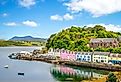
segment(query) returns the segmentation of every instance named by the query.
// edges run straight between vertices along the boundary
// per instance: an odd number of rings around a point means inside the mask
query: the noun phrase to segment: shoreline
[[[58,59],[54,60],[49,58],[45,58],[43,57],[39,58],[27,56],[18,56],[13,59],[16,59],[23,60],[36,61],[42,61],[47,63],[58,64],[62,65],[60,64],[73,66],[84,67],[96,69],[99,69],[113,71],[121,71],[121,66],[112,65],[108,64],[96,63],[89,62],[85,62],[71,61],[57,60]]]

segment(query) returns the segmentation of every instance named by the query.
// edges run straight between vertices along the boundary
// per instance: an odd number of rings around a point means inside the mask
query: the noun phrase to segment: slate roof
[[[110,52],[94,52],[94,55],[110,55]]]
[[[95,39],[91,39],[90,41],[91,43],[102,42],[108,42],[117,41],[117,39],[115,38],[97,38]]]
[[[87,53],[92,54],[94,53],[92,52],[76,52],[78,53],[88,55]]]

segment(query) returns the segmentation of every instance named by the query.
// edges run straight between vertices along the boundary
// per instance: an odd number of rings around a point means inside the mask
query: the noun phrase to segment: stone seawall
[[[107,64],[94,63],[82,62],[74,62],[68,61],[70,62],[65,62],[65,65],[72,65],[76,66],[80,67],[78,66],[83,67],[87,67],[97,69],[107,70],[114,71],[121,71],[121,66],[118,66]]]
[[[114,65],[101,63],[85,62],[72,61],[58,60],[60,59],[57,60],[48,58],[50,57],[47,58],[43,57],[39,58],[33,57],[22,56],[18,56],[14,59],[26,60],[33,61],[41,61],[49,63],[57,64],[61,64],[75,66],[79,66],[77,67],[81,66],[79,67],[85,67],[97,69],[107,70],[116,71],[121,71],[121,66]]]

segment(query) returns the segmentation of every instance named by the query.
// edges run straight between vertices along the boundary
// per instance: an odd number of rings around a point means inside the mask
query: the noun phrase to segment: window
[[[76,56],[79,57],[79,55]]]
[[[59,49],[56,51],[59,52]]]
[[[70,55],[70,50],[69,53]]]
[[[95,61],[98,63],[98,60]]]
[[[81,58],[78,59],[81,60]]]
[[[66,50],[61,51],[64,53],[65,51]]]
[[[88,53],[85,54],[88,55]]]
[[[119,54],[118,57],[121,58],[121,54]]]
[[[66,52],[67,53],[68,53],[67,49]]]
[[[101,62],[104,62],[104,60],[101,60]]]
[[[85,60],[83,57],[83,62]]]
[[[90,44],[93,45],[93,43]]]
[[[87,57],[90,58],[90,56]]]

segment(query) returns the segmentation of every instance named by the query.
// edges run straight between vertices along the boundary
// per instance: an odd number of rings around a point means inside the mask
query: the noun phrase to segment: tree
[[[113,73],[109,73],[108,78],[106,81],[107,82],[117,82],[117,78],[116,77]]]
[[[103,31],[98,31],[98,38],[107,38],[107,32]]]
[[[104,27],[100,25],[97,25],[93,27],[86,27],[86,26],[82,28],[74,26],[71,26],[73,27],[67,29],[63,29],[63,30],[57,33],[51,35],[50,38],[48,38],[46,45],[46,46],[48,49],[51,48],[60,48],[58,49],[64,48],[72,51],[76,50],[74,51],[92,51],[89,46],[86,45],[89,44],[90,39],[93,38],[118,38],[116,37],[121,36],[121,33],[117,32],[110,31],[106,31],[105,27]],[[121,53],[121,50],[117,48],[113,49],[115,48],[101,48],[101,47],[94,50],[99,51],[104,51],[115,52],[115,53],[117,52]]]

